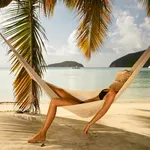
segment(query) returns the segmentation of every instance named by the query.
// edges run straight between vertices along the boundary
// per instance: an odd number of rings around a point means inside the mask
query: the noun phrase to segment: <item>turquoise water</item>
[[[64,88],[75,90],[84,90],[82,91],[90,90],[95,90],[105,88],[109,86],[114,80],[115,78],[116,72],[121,71],[119,70],[130,69],[128,68],[83,68],[79,69],[65,68],[48,68],[46,73],[45,74],[44,79],[51,83]],[[146,68],[147,69],[143,68],[138,75],[133,81],[126,91],[123,93],[121,97],[120,96],[121,101],[134,99],[145,100],[150,99],[150,69]],[[0,84],[1,82],[0,91],[0,101],[14,101],[13,94],[13,90],[12,86],[14,78],[13,74],[9,74],[9,69],[0,69]],[[44,93],[41,98],[41,102],[42,101],[48,100],[48,98]]]

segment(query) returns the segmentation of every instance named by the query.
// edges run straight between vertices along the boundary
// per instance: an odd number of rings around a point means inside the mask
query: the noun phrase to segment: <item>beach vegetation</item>
[[[76,34],[77,45],[85,57],[89,60],[95,52],[97,52],[101,48],[108,33],[108,27],[111,22],[112,18],[112,12],[113,0],[0,0],[0,8],[6,8],[6,12],[3,16],[4,20],[3,25],[2,32],[4,35],[25,60],[31,65],[38,74],[42,77],[45,70],[46,63],[45,62],[42,53],[43,50],[45,50],[44,41],[47,40],[44,29],[41,24],[40,19],[40,13],[44,11],[45,17],[51,18],[53,16],[55,7],[59,1],[65,3],[66,7],[76,12],[76,16],[79,20],[79,25]],[[32,80],[13,53],[12,52],[10,57],[11,65],[11,72],[15,73],[16,78],[13,83],[14,91],[14,95],[16,99],[16,105],[19,111],[27,111],[36,113],[40,111],[39,104],[39,99],[41,91],[40,87],[38,86],[36,82]],[[138,0],[146,9],[148,17],[150,15],[150,0]],[[11,51],[7,52],[10,53]]]

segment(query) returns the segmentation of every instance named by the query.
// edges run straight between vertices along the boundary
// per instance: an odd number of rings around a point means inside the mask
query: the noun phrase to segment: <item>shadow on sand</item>
[[[150,117],[148,116],[132,115],[132,118],[139,122],[141,122],[143,125],[143,127],[150,128]]]
[[[94,124],[91,128],[88,136],[83,136],[83,130],[87,122],[76,120],[57,117],[54,121],[51,127],[48,132],[47,136],[47,140],[42,148],[40,143],[33,144],[27,143],[28,139],[38,132],[43,123],[42,122],[46,116],[30,117],[24,118],[22,114],[14,114],[0,113],[0,144],[1,150],[9,149],[14,150],[26,149],[29,150],[37,149],[58,150],[150,150],[150,137],[145,136],[129,132],[115,128],[102,125]],[[140,120],[147,122],[150,118],[146,118],[145,120]],[[149,123],[150,125],[150,120]]]

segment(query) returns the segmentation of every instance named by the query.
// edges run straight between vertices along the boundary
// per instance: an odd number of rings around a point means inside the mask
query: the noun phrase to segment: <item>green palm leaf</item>
[[[140,1],[146,9],[147,11],[147,16],[149,16],[150,18],[150,0],[140,0]]]
[[[21,2],[22,3],[18,11],[18,3],[13,3],[11,8],[8,9],[5,18],[7,19],[2,23],[4,24],[3,33],[24,59],[34,68],[37,73],[41,76],[43,75],[44,67],[40,67],[46,65],[42,55],[42,50],[45,49],[44,44],[42,40],[42,37],[46,39],[45,33],[44,29],[39,21],[37,13],[37,9],[39,8],[39,1],[37,0],[22,0]],[[16,78],[13,84],[14,88],[14,95],[16,98],[17,105],[20,111],[26,111],[24,110],[34,111],[38,111],[39,109],[39,97],[41,92],[40,88],[37,84],[36,82],[31,79],[14,54],[13,53],[10,59],[12,64],[11,71],[11,72],[15,72]]]

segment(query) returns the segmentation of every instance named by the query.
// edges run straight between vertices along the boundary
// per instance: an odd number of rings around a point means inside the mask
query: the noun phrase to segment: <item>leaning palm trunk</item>
[[[13,1],[11,0],[0,0],[0,8],[6,7],[8,5]]]
[[[42,55],[42,50],[45,48],[42,40],[42,36],[45,38],[44,30],[40,23],[38,19],[37,10],[39,6],[39,0],[21,0],[19,4],[16,2],[12,3],[11,8],[10,6],[7,10],[6,17],[4,13],[5,20],[2,25],[4,24],[3,33],[9,40],[11,44],[15,47],[18,52],[30,65],[37,72],[40,77],[42,77],[44,69],[45,68],[41,66],[46,66],[44,59]],[[24,112],[22,111],[26,111],[35,112],[33,113],[39,112],[40,108],[39,107],[39,100],[41,91],[40,88],[36,82],[32,80],[26,71],[22,66],[14,54],[10,58],[12,66],[11,68],[11,72],[15,73],[16,78],[13,84],[14,90],[14,94],[16,101],[16,105],[19,111]],[[18,10],[18,5],[21,3],[21,4]]]

